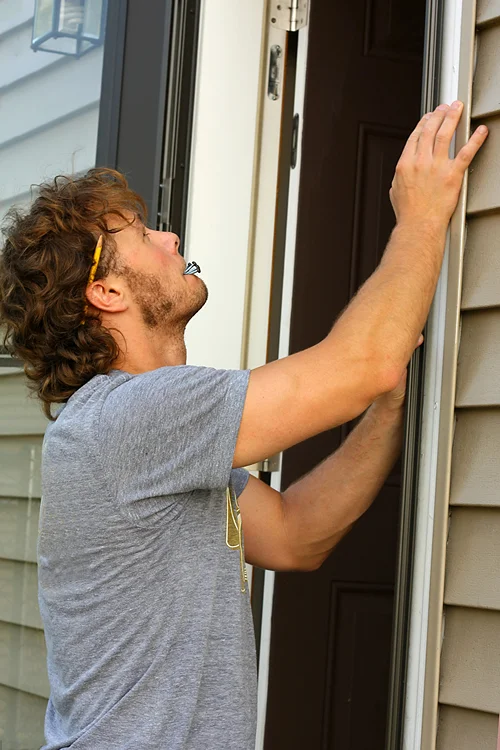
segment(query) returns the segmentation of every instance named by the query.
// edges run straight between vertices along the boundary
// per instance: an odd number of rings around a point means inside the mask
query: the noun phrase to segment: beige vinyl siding
[[[477,12],[477,57],[473,85],[472,126],[485,122],[491,131],[487,143],[470,170],[467,206],[467,232],[463,271],[460,342],[457,370],[455,413],[456,418],[451,473],[449,534],[446,561],[443,632],[440,674],[438,750],[496,750],[500,701],[500,234],[500,0],[479,0]]]
[[[458,409],[456,417],[452,471],[452,501],[454,505],[485,506],[497,507],[498,503],[500,472],[499,450],[500,438],[500,411],[496,409]]]
[[[477,11],[477,22],[478,28],[487,23],[496,21],[500,15],[500,0],[479,0]]]
[[[494,715],[450,706],[443,706],[440,712],[438,734],[438,747],[447,748],[453,748],[453,750],[483,750],[496,747],[496,742],[498,723]]]
[[[41,620],[37,603],[37,568],[35,564],[2,559],[0,566],[0,621],[43,630],[43,624]]]
[[[0,496],[0,550],[4,559],[36,563],[36,551],[38,524],[40,509],[40,500],[36,498],[13,498]],[[0,450],[6,444],[0,445]]]
[[[450,527],[447,564],[448,566],[445,589],[445,604],[466,607],[470,607],[500,611],[500,513],[497,508],[474,507],[453,508],[452,521]]]
[[[49,698],[49,688],[46,670],[46,656],[44,635],[42,630],[27,627],[23,627],[7,622],[0,622],[0,664],[3,686],[13,688],[40,697]]]
[[[43,744],[43,721],[49,690],[46,668],[46,654],[42,624],[38,609],[37,584],[36,548],[41,489],[40,484],[40,470],[42,437],[46,424],[38,402],[28,396],[24,375],[17,371],[5,370],[0,373],[0,740],[6,747],[35,748]]]
[[[5,741],[5,750],[9,750],[9,747],[35,750],[41,746],[40,735],[40,727],[43,727],[47,700],[15,689],[0,685],[0,724],[5,738],[15,737],[15,744],[9,744]]]
[[[468,223],[467,240],[467,252],[464,259],[464,273],[462,303],[462,310],[486,308],[500,305],[500,254],[498,250],[498,238],[500,234],[500,213],[495,213],[479,217],[471,217]]]

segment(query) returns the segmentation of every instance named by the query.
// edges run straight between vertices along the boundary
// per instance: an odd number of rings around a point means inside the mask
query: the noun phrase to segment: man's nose
[[[178,252],[180,245],[180,239],[177,234],[170,232],[166,232],[167,238],[167,246],[170,251],[174,253]]]

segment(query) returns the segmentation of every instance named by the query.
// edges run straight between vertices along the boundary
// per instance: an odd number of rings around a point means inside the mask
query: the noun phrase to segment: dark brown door
[[[324,337],[357,288],[377,266],[394,222],[388,194],[396,163],[407,137],[419,118],[422,70],[425,0],[311,0],[310,32],[296,264],[292,315],[291,352],[302,350]],[[396,468],[376,502],[317,572],[305,574],[277,574],[274,595],[269,690],[265,750],[384,750],[390,660],[394,581],[399,509],[400,477]],[[283,489],[313,467],[336,448],[349,430],[345,427],[324,434],[291,449],[284,458]]]

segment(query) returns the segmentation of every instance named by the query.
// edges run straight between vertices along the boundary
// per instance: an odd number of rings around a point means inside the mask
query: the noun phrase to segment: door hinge
[[[277,28],[287,31],[294,32],[306,26],[308,21],[309,0],[271,0],[270,7],[270,23]]]
[[[272,45],[270,52],[268,79],[268,97],[274,101],[278,100],[280,96],[280,89],[282,78],[282,63],[283,51],[281,46],[277,45]]]

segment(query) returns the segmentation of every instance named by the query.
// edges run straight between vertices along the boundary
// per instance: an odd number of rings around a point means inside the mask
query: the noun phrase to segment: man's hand
[[[447,225],[456,207],[465,172],[488,135],[488,128],[482,124],[473,134],[468,142],[459,152],[453,160],[449,158],[450,146],[463,110],[463,104],[457,101],[450,106],[442,104],[432,113],[425,114],[409,138],[398,163],[390,192],[390,196],[398,224],[404,224],[442,227]]]

